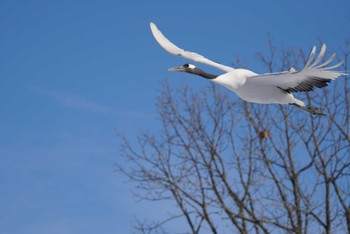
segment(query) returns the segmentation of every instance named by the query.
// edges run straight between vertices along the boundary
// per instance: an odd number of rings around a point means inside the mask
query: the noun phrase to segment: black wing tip
[[[289,93],[296,92],[308,92],[313,90],[315,86],[317,88],[322,88],[328,86],[328,83],[332,81],[332,79],[324,79],[316,77],[311,77],[306,80],[300,83],[296,86],[285,89],[283,90]]]

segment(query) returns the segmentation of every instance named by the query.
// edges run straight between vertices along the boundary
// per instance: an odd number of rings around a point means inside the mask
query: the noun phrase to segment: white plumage
[[[327,83],[346,73],[329,70],[339,67],[343,62],[327,67],[334,59],[336,55],[335,53],[326,61],[321,63],[326,51],[326,45],[323,44],[317,57],[315,59],[316,51],[316,47],[314,46],[306,63],[304,68],[298,72],[293,68],[288,71],[276,73],[258,74],[246,69],[236,69],[210,60],[201,55],[194,52],[186,51],[176,46],[165,37],[155,24],[151,22],[150,25],[153,35],[159,44],[169,53],[179,56],[223,70],[224,74],[217,76],[209,74],[191,64],[186,64],[182,66],[170,69],[170,71],[181,71],[190,73],[201,76],[222,85],[235,92],[241,98],[246,101],[251,102],[265,104],[277,103],[280,104],[292,104],[303,109],[308,111],[313,114],[323,114],[321,110],[311,106],[307,106],[301,101],[295,98],[291,92],[304,92],[311,91],[315,87],[319,88],[327,86]]]

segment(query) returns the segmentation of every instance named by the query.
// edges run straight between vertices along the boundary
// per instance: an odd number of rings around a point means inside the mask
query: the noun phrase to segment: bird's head
[[[185,64],[181,66],[176,67],[168,69],[168,71],[177,72],[183,72],[194,73],[195,70],[199,68],[196,68],[196,66],[192,64],[187,64],[189,63]]]
[[[177,72],[185,72],[197,75],[203,77],[207,79],[214,79],[218,76],[217,75],[213,75],[205,72],[198,68],[194,65],[192,64],[188,64],[188,63],[181,66],[168,69],[168,71]]]

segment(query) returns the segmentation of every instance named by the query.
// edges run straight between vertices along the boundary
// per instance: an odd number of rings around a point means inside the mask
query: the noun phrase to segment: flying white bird
[[[298,72],[293,68],[288,71],[275,73],[257,74],[249,70],[243,69],[235,69],[210,60],[199,54],[181,49],[168,40],[152,21],[150,25],[153,36],[164,49],[171,54],[179,56],[223,70],[225,73],[221,75],[213,75],[205,72],[192,64],[185,64],[181,66],[169,69],[169,71],[178,71],[185,72],[200,76],[210,80],[215,83],[220,84],[233,91],[242,99],[249,102],[264,104],[270,104],[274,103],[281,104],[289,104],[294,105],[313,114],[320,115],[324,115],[320,109],[312,106],[306,106],[305,103],[295,98],[292,94],[294,92],[307,92],[313,90],[314,87],[321,88],[327,86],[328,82],[346,74],[339,71],[333,71],[329,70],[339,67],[343,62],[327,67],[334,59],[336,55],[335,52],[326,62],[321,62],[324,57],[327,45],[323,44],[317,57],[315,59],[316,47],[314,46],[306,63],[304,68]]]

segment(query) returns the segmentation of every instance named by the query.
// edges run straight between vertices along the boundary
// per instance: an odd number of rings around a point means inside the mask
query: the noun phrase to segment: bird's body
[[[242,88],[245,84],[248,78],[257,75],[257,74],[248,70],[244,69],[236,69],[231,71],[230,71],[223,74],[212,80],[214,82],[220,84],[233,91],[236,92]],[[235,77],[234,78],[234,79],[231,78]]]
[[[250,78],[259,75],[251,71],[244,69],[235,69],[217,77],[216,79],[212,79],[213,82],[222,85],[231,90],[235,92],[239,97],[245,101],[250,102],[262,104],[273,104],[271,103],[284,104],[295,103],[302,106],[302,102],[294,98],[292,94],[285,91],[280,88],[273,86],[265,85],[267,86],[260,85],[256,85],[252,82],[248,82]]]
[[[159,44],[167,51],[172,54],[179,56],[201,63],[212,66],[226,72],[221,75],[213,75],[205,72],[191,64],[186,64],[182,66],[170,69],[168,71],[181,71],[197,75],[205,78],[215,83],[222,85],[236,93],[242,99],[249,102],[264,104],[270,104],[274,103],[281,104],[291,104],[308,111],[313,114],[324,114],[318,109],[311,106],[307,106],[301,101],[295,98],[291,92],[304,92],[311,91],[315,87],[319,88],[327,86],[327,83],[334,79],[345,74],[341,72],[329,70],[341,66],[341,62],[331,67],[326,67],[335,59],[335,53],[327,61],[320,63],[324,56],[327,47],[323,45],[316,59],[314,59],[317,47],[313,47],[308,60],[304,68],[300,72],[293,69],[289,71],[277,73],[269,73],[260,75],[246,69],[235,69],[210,60],[197,53],[186,51],[178,47],[168,40],[158,29],[154,23],[150,23],[153,35]]]

